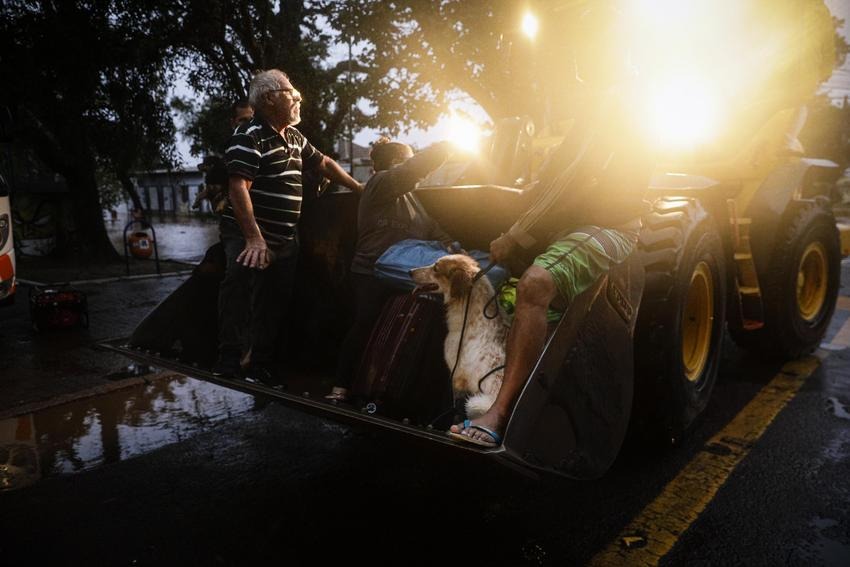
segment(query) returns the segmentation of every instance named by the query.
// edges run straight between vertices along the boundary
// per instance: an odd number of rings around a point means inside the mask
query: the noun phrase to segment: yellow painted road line
[[[841,310],[850,311],[850,297],[842,296],[837,297],[836,309]]]
[[[708,442],[702,451],[697,454],[663,490],[621,533],[610,545],[591,560],[591,566],[654,566],[672,549],[678,539],[701,514],[738,464],[742,461],[776,416],[795,395],[805,381],[819,366],[820,359],[810,356],[787,364],[728,425]]]

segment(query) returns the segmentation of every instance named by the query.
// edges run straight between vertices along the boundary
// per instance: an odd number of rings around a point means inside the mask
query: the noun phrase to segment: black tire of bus
[[[696,199],[664,197],[653,203],[653,212],[645,217],[639,243],[644,260],[646,282],[635,331],[635,394],[630,438],[644,445],[667,445],[677,442],[706,407],[718,375],[726,317],[726,282],[724,252],[720,235],[710,215]],[[707,356],[696,378],[688,379],[683,353],[683,319],[693,276],[698,267],[708,272],[711,285],[711,325]]]

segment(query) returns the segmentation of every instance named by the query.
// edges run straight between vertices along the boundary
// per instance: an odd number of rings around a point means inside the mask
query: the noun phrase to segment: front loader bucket
[[[490,185],[448,186],[424,186],[420,185],[413,194],[417,197],[430,215],[440,223],[441,227],[468,249],[488,250],[491,241],[508,230],[528,204],[529,195],[519,189]],[[469,214],[473,210],[477,214]]]
[[[613,464],[625,437],[630,416],[633,393],[633,332],[644,282],[643,267],[633,254],[629,259],[576,298],[556,328],[516,405],[506,432],[502,457],[539,469],[579,479],[599,478]]]
[[[214,362],[217,354],[218,302],[218,289],[224,274],[225,258],[222,244],[218,243],[209,248],[203,260],[194,270],[191,276],[145,317],[133,332],[128,342],[130,346],[165,355],[175,355],[185,360],[208,366]]]

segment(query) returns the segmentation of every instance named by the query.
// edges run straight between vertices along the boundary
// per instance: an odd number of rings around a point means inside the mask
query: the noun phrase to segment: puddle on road
[[[28,486],[46,477],[87,471],[102,465],[128,459],[172,443],[181,441],[213,427],[218,423],[251,411],[255,406],[255,397],[183,376],[122,389],[103,395],[53,407],[34,413],[0,421],[0,492]]]
[[[846,419],[850,420],[850,413],[847,409],[845,405],[836,397],[829,397],[827,400],[827,406],[829,411],[834,415],[839,418]]]
[[[816,517],[809,523],[816,531],[817,535],[816,540],[811,547],[808,559],[812,560],[812,564],[821,565],[825,567],[845,567],[850,559],[850,546],[840,540],[842,531],[839,521],[827,518]]]

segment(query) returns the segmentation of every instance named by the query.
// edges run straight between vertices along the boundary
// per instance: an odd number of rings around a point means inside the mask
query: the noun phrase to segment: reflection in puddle
[[[245,413],[255,407],[255,400],[252,396],[186,377],[181,376],[119,390],[103,395],[45,409],[36,413],[0,421],[0,491],[21,488],[50,475],[73,473],[92,469],[101,465],[127,459],[182,440],[212,427],[217,423]]]
[[[822,565],[826,567],[838,566],[847,566],[847,562],[850,557],[850,547],[840,541],[842,531],[838,521],[826,518],[816,517],[809,523],[817,530],[817,539],[814,544],[811,555],[815,555],[817,560],[812,564]],[[815,559],[813,556],[809,559]]]
[[[827,406],[830,411],[837,417],[845,419],[850,419],[850,412],[848,412],[847,407],[836,397],[829,397],[827,401],[828,402]]]

